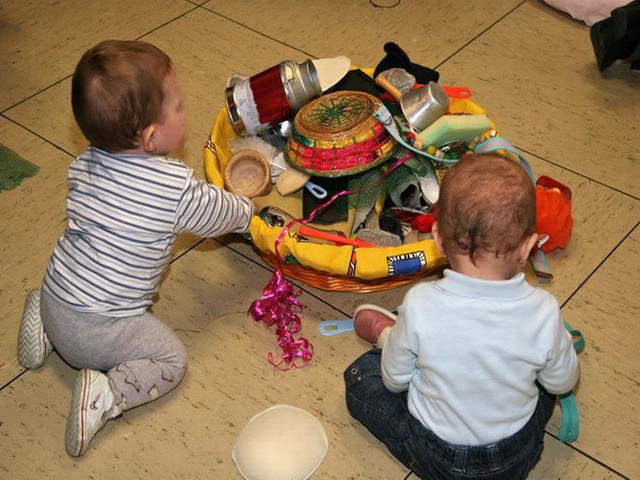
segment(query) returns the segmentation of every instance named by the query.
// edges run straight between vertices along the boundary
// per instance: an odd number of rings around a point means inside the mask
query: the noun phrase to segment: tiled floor
[[[362,301],[395,307],[407,288],[367,295],[326,292],[304,286],[304,334],[314,343],[317,353],[309,368],[274,375],[264,357],[274,346],[274,333],[255,325],[245,314],[250,302],[258,297],[270,274],[250,248],[237,237],[202,241],[190,236],[181,237],[155,309],[187,344],[190,365],[186,378],[177,390],[151,405],[129,412],[118,422],[110,422],[81,459],[73,459],[64,453],[63,434],[74,371],[55,355],[42,369],[24,373],[15,360],[16,332],[25,292],[39,284],[51,247],[65,227],[66,166],[86,146],[69,109],[70,74],[83,50],[104,38],[139,38],[155,43],[171,55],[186,97],[190,131],[183,159],[202,176],[201,148],[217,111],[222,107],[225,81],[233,73],[252,75],[283,60],[346,54],[358,65],[374,65],[382,58],[384,41],[397,41],[416,62],[439,69],[444,83],[467,86],[506,136],[527,153],[538,175],[547,174],[570,185],[574,193],[575,235],[569,248],[550,257],[557,278],[546,287],[558,297],[567,320],[587,336],[587,348],[581,356],[582,376],[578,396],[581,413],[580,439],[569,447],[557,440],[558,414],[548,427],[545,454],[529,478],[598,479],[640,478],[640,368],[638,315],[640,292],[640,158],[638,146],[640,115],[640,75],[617,65],[601,75],[596,69],[586,27],[534,0],[470,0],[400,2],[395,8],[376,8],[373,4],[393,6],[391,1],[216,1],[156,0],[92,2],[5,0],[0,5],[0,142],[42,168],[13,191],[0,193],[0,242],[0,479],[56,478],[238,478],[230,453],[239,431],[251,416],[276,403],[290,403],[309,410],[322,421],[330,441],[329,454],[313,478],[340,479],[416,479],[392,458],[370,434],[350,419],[343,401],[342,369],[368,346],[352,335],[320,337],[315,326],[322,319],[345,317]]]

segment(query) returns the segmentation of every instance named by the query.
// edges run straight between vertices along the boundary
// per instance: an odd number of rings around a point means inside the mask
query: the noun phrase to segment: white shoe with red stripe
[[[67,421],[65,435],[65,446],[68,454],[75,457],[83,455],[88,448],[90,442],[97,432],[101,430],[108,420],[122,413],[115,406],[115,397],[111,389],[107,376],[96,370],[82,369],[77,377],[74,387],[69,416]]]

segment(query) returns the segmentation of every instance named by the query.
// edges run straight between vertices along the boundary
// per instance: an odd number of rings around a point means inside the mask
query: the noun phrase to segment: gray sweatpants
[[[89,368],[106,372],[117,403],[124,411],[158,398],[174,388],[183,378],[186,367],[186,354],[183,344],[168,327],[152,314],[148,312],[138,316],[126,317],[115,317],[77,312],[59,303],[43,291],[41,299],[41,317],[46,334],[56,350],[65,361],[76,368]]]

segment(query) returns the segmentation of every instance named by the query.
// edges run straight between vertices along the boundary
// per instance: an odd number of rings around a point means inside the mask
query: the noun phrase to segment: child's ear
[[[157,130],[157,126],[154,122],[148,126],[144,128],[140,136],[141,144],[145,151],[146,152],[152,154],[156,152],[157,147],[156,134]]]
[[[524,239],[520,245],[518,253],[518,257],[522,262],[524,264],[529,256],[532,250],[536,244],[540,236],[536,233],[534,233]]]
[[[434,221],[431,232],[434,239],[436,243],[436,245],[438,249],[443,256],[446,256],[447,254],[445,250],[442,242],[442,238],[440,234],[439,229],[438,221]]]

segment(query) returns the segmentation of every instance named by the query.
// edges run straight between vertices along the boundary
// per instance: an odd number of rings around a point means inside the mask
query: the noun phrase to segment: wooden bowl
[[[232,155],[226,166],[224,173],[224,178],[225,188],[230,192],[251,197],[266,195],[272,188],[270,165],[265,156],[254,150],[241,150]]]

